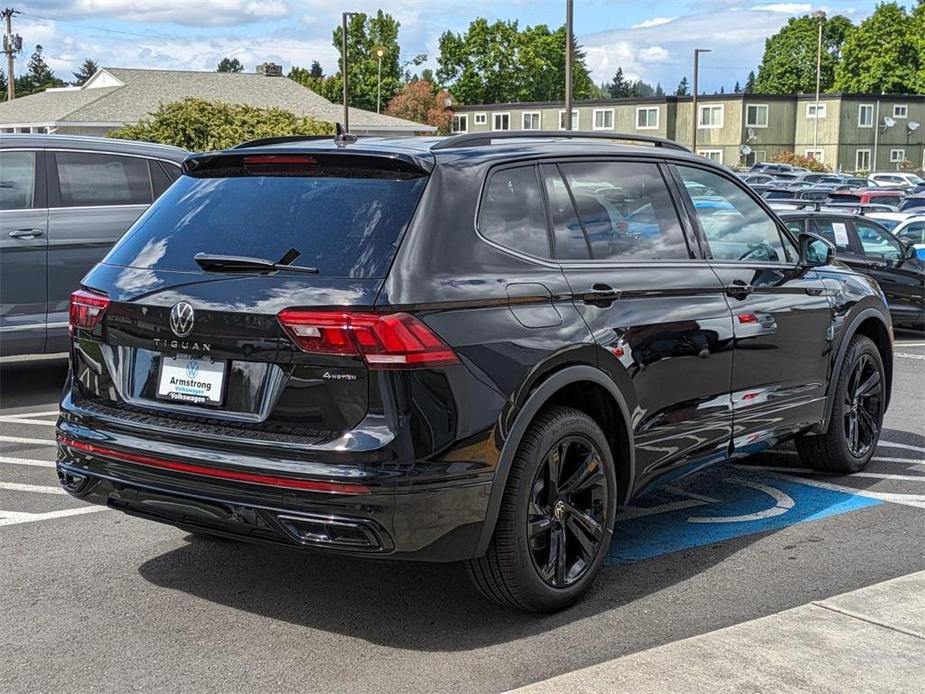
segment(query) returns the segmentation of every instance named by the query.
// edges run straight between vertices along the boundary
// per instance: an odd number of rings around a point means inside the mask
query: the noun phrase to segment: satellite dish
[[[883,120],[884,126],[888,128],[894,126],[896,121],[892,118],[888,116],[886,116]]]
[[[920,127],[920,123],[916,121],[910,121],[906,124],[910,132],[914,132],[915,131]]]
[[[746,132],[747,134],[747,142],[754,140],[756,136],[754,128],[748,128]]]
[[[750,146],[746,144],[742,144],[739,148],[740,153],[744,156],[750,155],[753,151]]]

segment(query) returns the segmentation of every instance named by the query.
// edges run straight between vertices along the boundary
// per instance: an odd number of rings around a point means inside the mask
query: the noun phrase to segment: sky
[[[544,24],[555,27],[564,23],[565,0],[380,0],[374,3],[361,0],[36,0],[13,4],[22,14],[14,18],[14,31],[23,36],[24,50],[16,65],[20,74],[36,44],[43,45],[47,61],[60,78],[68,80],[86,56],[103,66],[203,70],[212,70],[223,56],[237,57],[249,72],[264,61],[305,66],[318,59],[327,73],[336,71],[338,54],[331,41],[332,30],[339,22],[342,10],[372,12],[380,8],[400,21],[399,41],[404,61],[424,52],[430,58],[423,67],[436,67],[439,36],[445,31],[463,32],[474,18],[517,20],[521,26]],[[874,10],[874,0],[829,0],[825,5],[761,0],[663,0],[659,3],[594,0],[574,0],[574,31],[587,54],[586,61],[596,83],[610,80],[619,65],[629,78],[661,83],[667,92],[675,89],[682,76],[690,77],[693,48],[710,48],[713,52],[701,58],[701,83],[704,90],[731,89],[737,80],[743,84],[749,71],[758,67],[766,38],[778,30],[790,16],[806,14],[818,9],[859,22]]]

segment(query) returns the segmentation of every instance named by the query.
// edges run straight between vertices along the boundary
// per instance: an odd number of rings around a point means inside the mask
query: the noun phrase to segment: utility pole
[[[566,0],[566,39],[565,70],[566,74],[565,83],[565,130],[572,131],[572,111],[573,107],[572,102],[573,96],[572,92],[573,28],[573,0]]]
[[[817,56],[816,71],[815,110],[813,137],[813,153],[814,159],[817,155],[818,149],[818,134],[821,70],[822,34],[824,22],[826,18],[825,13],[820,10],[813,13],[813,17],[817,20],[818,24]]]
[[[692,108],[693,112],[692,119],[692,150],[696,155],[697,151],[697,132],[699,123],[698,112],[699,56],[702,53],[708,53],[713,49],[694,49],[693,73]]]
[[[7,76],[8,80],[7,93],[7,99],[11,102],[15,97],[14,55],[22,50],[22,36],[12,33],[12,16],[20,12],[11,8],[6,8],[0,14],[5,21],[5,32],[3,38],[3,51],[7,57]]]
[[[342,73],[343,95],[343,127],[345,133],[349,133],[349,118],[348,95],[349,91],[347,37],[348,18],[357,13],[349,12],[342,12]]]

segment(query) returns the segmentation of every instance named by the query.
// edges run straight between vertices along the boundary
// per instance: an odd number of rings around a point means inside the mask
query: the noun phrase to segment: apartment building
[[[746,165],[770,159],[776,152],[791,151],[818,159],[835,170],[848,171],[890,170],[905,166],[925,169],[925,95],[869,95],[835,93],[822,95],[817,105],[814,95],[730,94],[697,97],[697,150],[700,155],[730,166]],[[695,116],[691,97],[664,96],[656,97],[576,101],[572,114],[572,130],[634,133],[665,137],[691,147]],[[564,103],[558,102],[452,106],[454,132],[482,132],[516,130],[565,130]]]

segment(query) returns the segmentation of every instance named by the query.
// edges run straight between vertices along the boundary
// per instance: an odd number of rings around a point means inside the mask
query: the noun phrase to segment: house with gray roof
[[[343,108],[281,74],[278,65],[261,65],[257,73],[240,73],[112,68],[101,68],[81,87],[51,88],[43,92],[0,103],[0,132],[33,132],[105,136],[112,130],[150,118],[160,105],[188,98],[195,98],[264,108],[277,107],[301,116],[331,122],[342,121]],[[407,120],[350,107],[350,128],[353,133],[364,135],[396,136],[432,133],[436,128]]]

